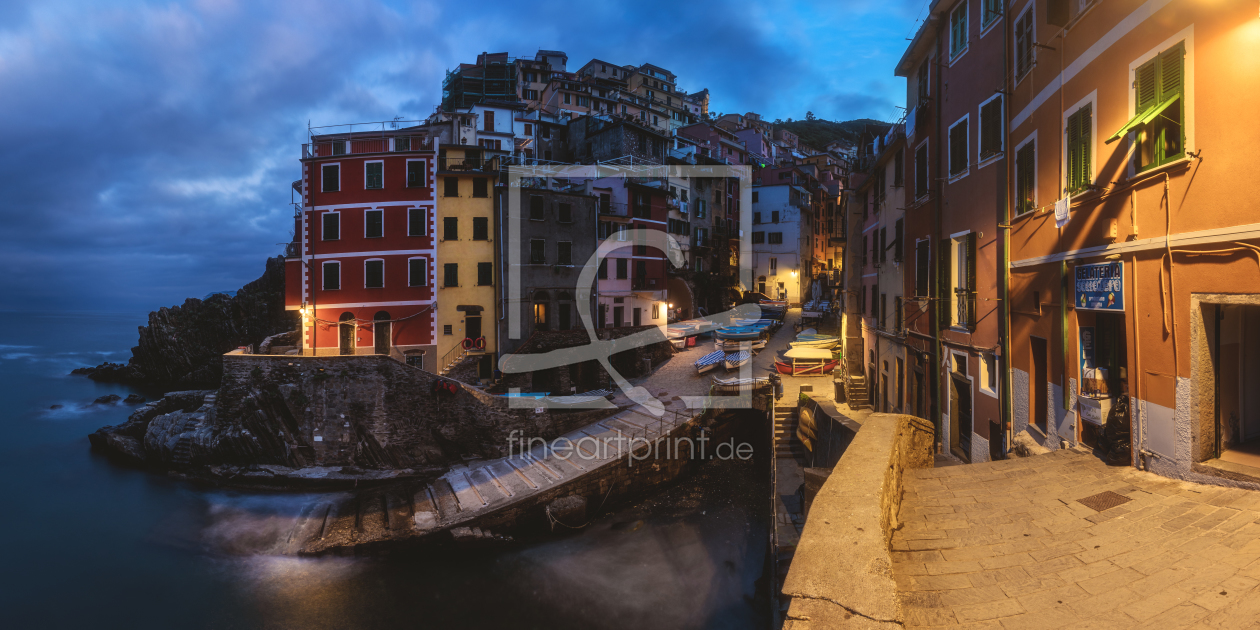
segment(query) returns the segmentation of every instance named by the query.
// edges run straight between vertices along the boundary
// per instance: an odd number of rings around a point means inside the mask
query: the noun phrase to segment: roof
[[[932,36],[946,11],[952,7],[952,3],[944,3],[939,0],[932,0],[927,16],[912,39],[910,44],[895,67],[894,75],[900,77],[909,77],[911,72],[916,69],[909,66],[913,62],[926,54],[933,42]]]

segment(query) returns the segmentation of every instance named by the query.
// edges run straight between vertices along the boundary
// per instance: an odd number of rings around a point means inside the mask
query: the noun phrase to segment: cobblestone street
[[[906,625],[913,627],[1026,628],[1256,628],[1260,613],[1260,493],[1175,481],[1125,467],[1109,467],[1083,451],[1066,450],[1030,458],[907,472],[904,501],[899,515],[902,526],[892,539],[893,572],[904,608]],[[1101,497],[1100,511],[1086,505],[1091,497],[1108,492]]]

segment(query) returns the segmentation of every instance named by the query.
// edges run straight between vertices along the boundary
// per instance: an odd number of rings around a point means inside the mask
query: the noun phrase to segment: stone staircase
[[[847,397],[846,401],[849,407],[854,410],[863,409],[870,409],[868,387],[864,376],[856,375],[849,377],[850,383],[847,390]]]
[[[459,351],[453,359],[439,369],[438,375],[445,376],[463,361],[463,359],[469,355],[472,349],[462,349],[462,346]]]
[[[776,406],[774,413],[774,441],[775,457],[780,458],[792,458],[805,455],[804,447],[796,436],[799,421],[796,408],[789,406]]]

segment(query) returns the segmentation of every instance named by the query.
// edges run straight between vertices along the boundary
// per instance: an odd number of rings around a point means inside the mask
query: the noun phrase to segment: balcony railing
[[[610,202],[601,202],[599,205],[599,214],[605,216],[628,217],[628,207],[626,203],[622,202]]]
[[[640,291],[641,290],[657,290],[663,288],[663,282],[656,278],[645,278],[640,277],[636,278],[632,278],[632,290]]]
[[[353,136],[341,138],[327,136],[303,145],[303,158],[380,153],[430,151],[433,147],[433,141],[426,136],[414,134],[409,135],[387,134],[365,136],[356,132]]]

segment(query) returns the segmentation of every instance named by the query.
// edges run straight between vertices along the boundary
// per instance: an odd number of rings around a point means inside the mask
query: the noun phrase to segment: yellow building
[[[505,152],[459,146],[440,149],[436,182],[437,238],[437,332],[438,372],[466,381],[491,378],[493,371],[493,359],[496,347],[495,326],[497,315],[495,298],[498,279],[495,254],[494,196],[497,171],[490,168],[495,158]]]

